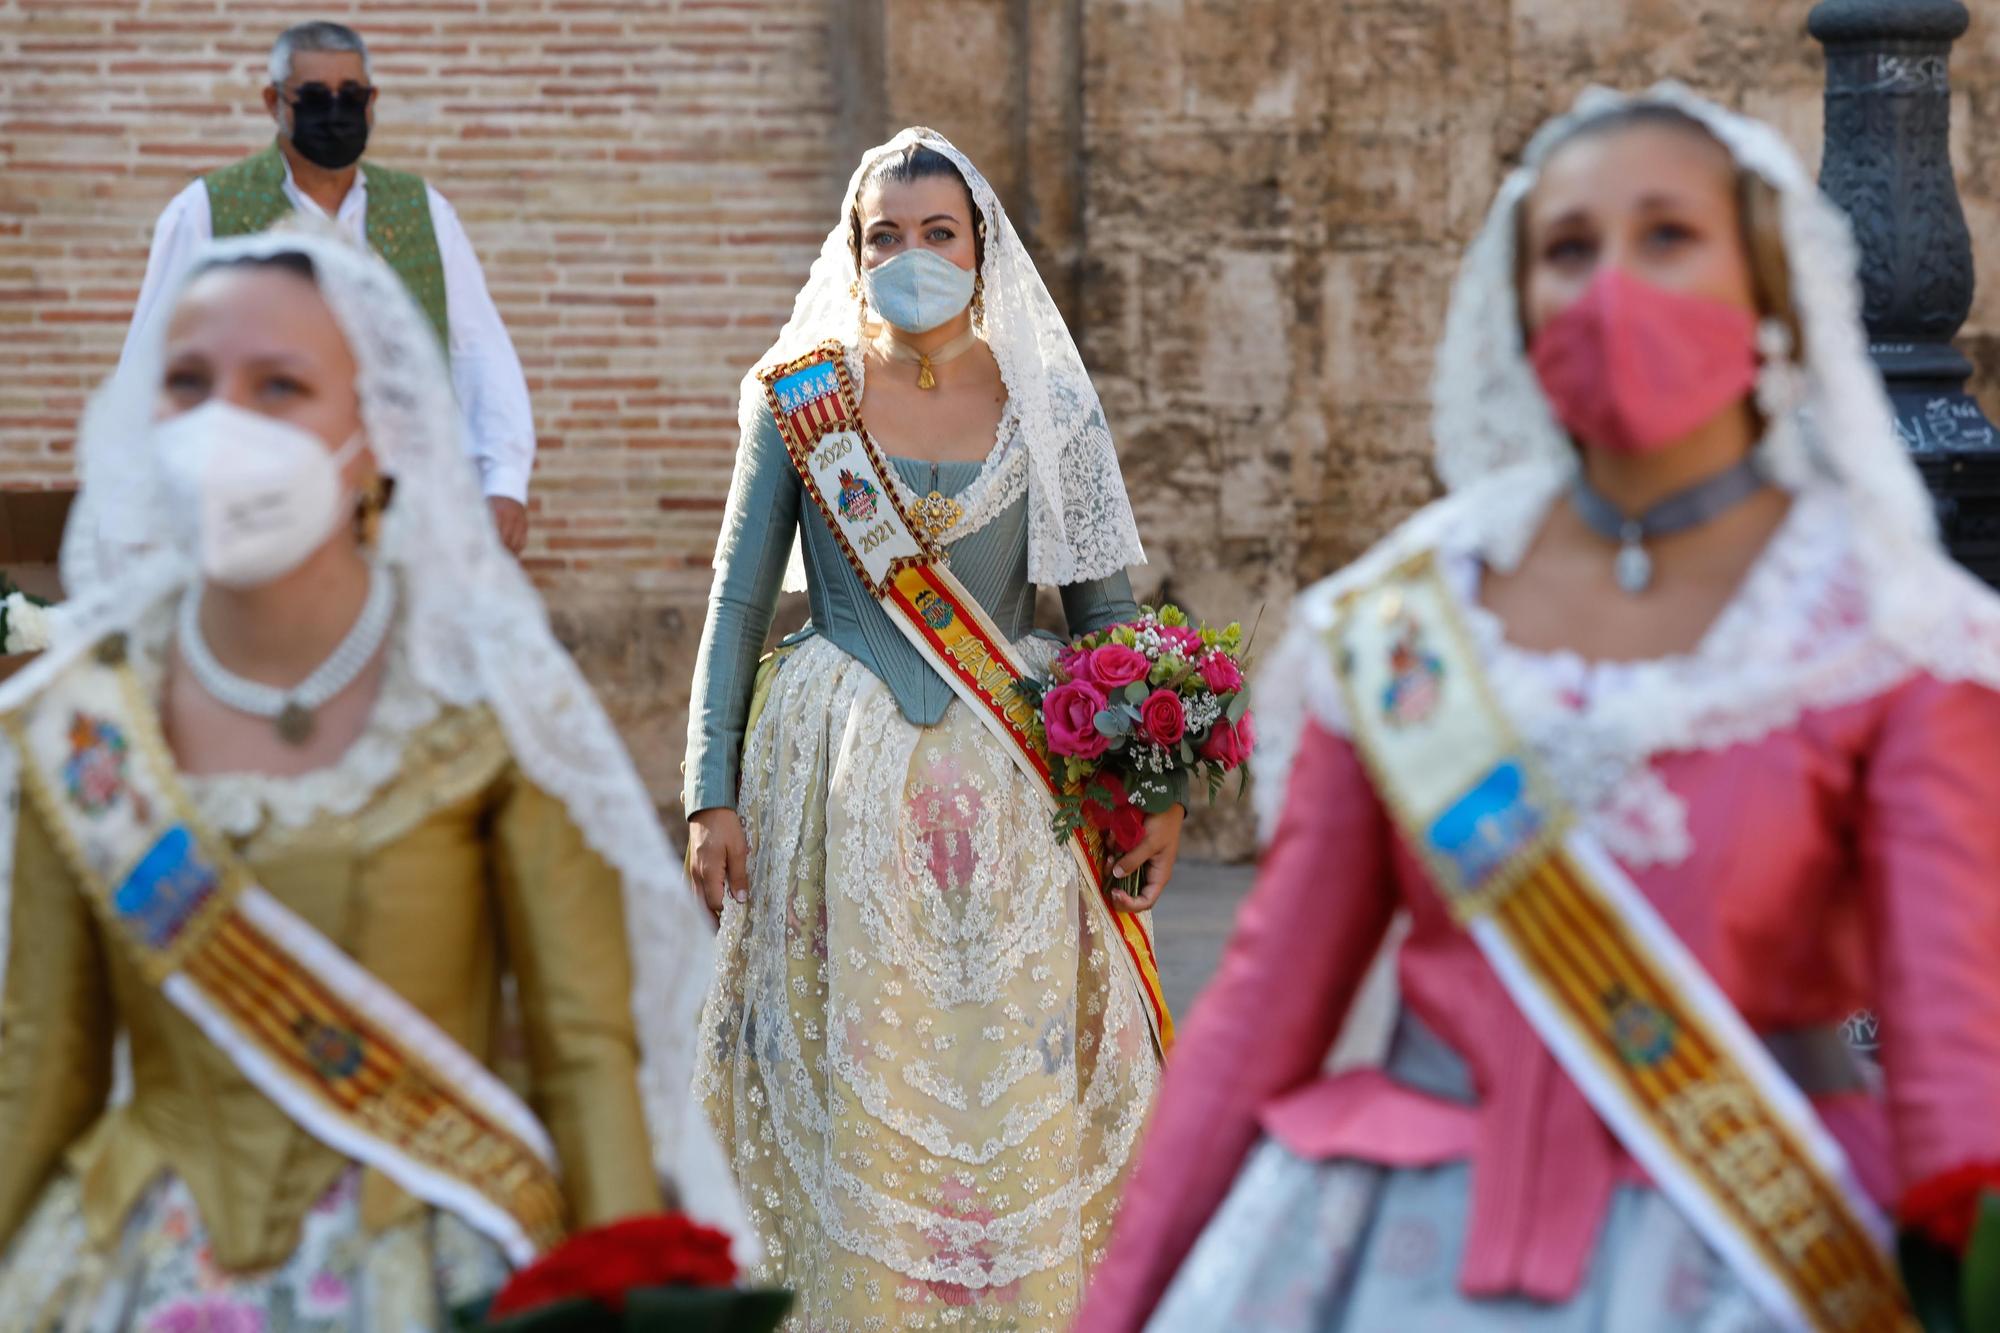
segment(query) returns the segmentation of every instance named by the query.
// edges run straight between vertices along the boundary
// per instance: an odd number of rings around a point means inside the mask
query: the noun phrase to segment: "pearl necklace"
[[[221,665],[205,642],[199,623],[200,586],[190,586],[179,607],[178,638],[180,652],[201,688],[222,705],[238,712],[273,720],[279,736],[290,745],[303,745],[312,735],[316,710],[350,686],[381,648],[393,620],[397,600],[394,580],[371,564],[369,593],[352,627],[324,661],[295,686],[283,688],[244,679]]]

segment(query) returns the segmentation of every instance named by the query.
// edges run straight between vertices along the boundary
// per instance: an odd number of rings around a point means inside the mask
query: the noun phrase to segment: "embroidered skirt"
[[[1353,1161],[1307,1161],[1269,1139],[1258,1143],[1147,1326],[1148,1333],[1213,1333],[1228,1328],[1267,1333],[1645,1333],[1778,1333],[1736,1277],[1657,1191],[1621,1186],[1614,1197],[1583,1285],[1575,1297],[1557,1306],[1520,1298],[1478,1299],[1459,1291],[1457,1276],[1470,1209],[1470,1168],[1461,1163],[1425,1168],[1384,1168]]]
[[[726,905],[715,981],[705,1010],[697,1081],[770,1254],[762,1279],[798,1292],[791,1328],[819,1333],[929,1329],[1066,1329],[1108,1230],[1120,1183],[1157,1083],[1157,1064],[1138,995],[1082,909],[1083,879],[1033,789],[975,715],[955,701],[934,728],[908,724],[886,688],[861,664],[825,640],[810,640],[783,663],[746,747],[741,808],[751,847],[749,903]],[[1024,645],[1035,667],[1045,664],[1049,644]]]
[[[188,1189],[176,1176],[164,1177],[147,1192],[129,1215],[118,1243],[107,1252],[93,1252],[87,1239],[76,1180],[63,1174],[50,1186],[0,1261],[0,1333],[344,1333],[348,1330],[394,1330],[398,1333],[443,1333],[454,1328],[452,1310],[492,1295],[510,1271],[498,1249],[450,1215],[437,1214],[376,1234],[365,1233],[359,1214],[359,1170],[350,1170],[309,1210],[294,1254],[278,1268],[242,1275],[222,1272],[211,1261],[207,1235]]]

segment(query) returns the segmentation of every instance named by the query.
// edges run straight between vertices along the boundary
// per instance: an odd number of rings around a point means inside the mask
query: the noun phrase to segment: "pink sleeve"
[[[1309,724],[1291,772],[1283,810],[1256,884],[1240,914],[1217,976],[1202,996],[1168,1061],[1162,1092],[1127,1190],[1109,1252],[1093,1279],[1076,1333],[1114,1333],[1141,1328],[1257,1138],[1257,1113],[1270,1098],[1310,1080],[1320,1067],[1393,912],[1387,821],[1349,743]]]
[[[1981,687],[1922,680],[1897,693],[1869,761],[1862,848],[1876,961],[1877,1007],[1900,1186],[1907,1194],[1946,1174],[2000,1162],[2000,695]]]

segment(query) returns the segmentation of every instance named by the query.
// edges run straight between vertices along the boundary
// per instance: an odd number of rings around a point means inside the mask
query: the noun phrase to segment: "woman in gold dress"
[[[63,555],[72,604],[59,644],[0,693],[0,889],[0,969],[0,1327],[80,1329],[437,1329],[566,1231],[661,1207],[665,1181],[695,1216],[735,1227],[741,1215],[718,1148],[688,1099],[692,1031],[709,937],[617,738],[486,521],[458,446],[449,379],[434,336],[385,264],[333,237],[300,231],[220,243],[84,422],[81,492]]]

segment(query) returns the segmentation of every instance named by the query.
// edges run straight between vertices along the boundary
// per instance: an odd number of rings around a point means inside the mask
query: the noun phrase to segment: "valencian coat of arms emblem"
[[[875,516],[879,493],[872,483],[848,469],[843,469],[840,475],[840,489],[837,505],[842,518],[849,522],[867,522]]]
[[[1407,727],[1423,722],[1435,712],[1440,702],[1440,687],[1444,672],[1442,660],[1423,643],[1416,620],[1405,617],[1390,651],[1390,680],[1383,692],[1382,707],[1384,717],[1392,726]]]

